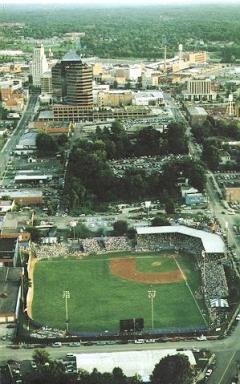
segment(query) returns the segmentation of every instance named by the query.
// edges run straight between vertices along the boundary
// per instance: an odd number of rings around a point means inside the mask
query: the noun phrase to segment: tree
[[[53,154],[57,152],[58,147],[56,143],[51,136],[43,132],[39,132],[36,138],[36,145],[39,152],[43,154]]]
[[[113,232],[115,236],[122,236],[126,234],[128,230],[128,224],[127,222],[123,220],[120,220],[113,223]]]
[[[23,281],[23,292],[24,290],[25,294],[32,285],[32,283],[31,279],[30,279],[25,275],[24,274]]]
[[[127,382],[127,378],[123,373],[122,369],[118,367],[115,367],[112,372],[113,378],[113,380],[114,384],[126,384]]]
[[[36,364],[42,366],[40,365],[45,365],[46,363],[50,363],[50,355],[47,351],[43,350],[38,350],[38,349],[34,351],[33,355],[33,359]]]
[[[186,129],[184,125],[182,124],[172,123],[168,125],[168,128],[166,134],[168,145],[168,153],[179,154],[183,154],[188,153],[187,139],[186,136]]]
[[[76,237],[79,238],[84,239],[92,236],[92,233],[84,223],[80,222],[79,221],[75,227],[73,227],[73,232],[74,232]]]
[[[139,132],[138,137],[137,148],[137,152],[141,155],[158,155],[160,151],[160,132],[152,128],[144,128]]]
[[[154,218],[153,219],[151,223],[152,226],[166,226],[170,225],[169,222],[169,221],[166,217],[162,215],[159,215]]]
[[[164,357],[158,364],[156,364],[152,374],[150,378],[152,384],[188,384],[192,383],[193,374],[188,357],[184,355],[178,354],[177,355],[169,356]]]
[[[118,120],[114,120],[116,121],[113,121],[111,128],[111,132],[117,135],[121,133],[123,131],[123,127],[120,121]]]
[[[39,229],[33,226],[28,226],[25,228],[26,232],[29,232],[31,237],[31,240],[36,243],[40,241],[41,237],[41,233],[40,233]]]
[[[220,159],[218,148],[211,144],[206,143],[203,148],[202,157],[203,161],[206,162],[206,163],[211,170],[215,170],[217,169],[219,165]]]
[[[175,208],[174,203],[172,199],[167,199],[167,201],[165,203],[165,210],[167,214],[174,214],[175,210]]]

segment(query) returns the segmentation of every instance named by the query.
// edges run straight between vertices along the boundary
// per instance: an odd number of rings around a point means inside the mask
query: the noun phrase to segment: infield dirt
[[[136,269],[136,258],[121,258],[119,259],[114,259],[110,260],[109,268],[111,273],[116,276],[126,280],[139,282],[143,283],[154,284],[163,284],[177,282],[182,281],[184,278],[181,272],[176,265],[176,270],[171,271],[167,272],[138,272]]]

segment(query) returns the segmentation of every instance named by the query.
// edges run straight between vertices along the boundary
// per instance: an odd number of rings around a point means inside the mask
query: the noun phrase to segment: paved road
[[[18,143],[34,113],[34,110],[38,97],[37,95],[31,95],[29,98],[28,103],[24,112],[20,120],[19,121],[17,126],[13,133],[6,143],[4,147],[2,149],[0,153],[0,162],[1,166],[0,173],[3,175],[10,157],[11,153],[15,148],[16,144]],[[4,179],[4,175],[0,182],[1,185]]]

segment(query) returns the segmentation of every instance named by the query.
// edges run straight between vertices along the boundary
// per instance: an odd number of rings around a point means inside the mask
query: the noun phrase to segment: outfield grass
[[[149,288],[149,284],[140,283],[127,281],[112,275],[109,271],[109,257],[126,257],[126,252],[117,254],[106,254],[99,256],[90,256],[81,260],[67,259],[60,259],[53,261],[44,260],[37,263],[34,273],[34,285],[33,316],[35,320],[47,325],[61,328],[65,328],[65,309],[63,295],[64,290],[69,290],[71,295],[69,303],[70,330],[91,331],[118,330],[120,319],[144,317],[145,328],[151,328],[151,308],[147,292]],[[154,302],[155,328],[170,327],[183,327],[204,325],[203,319],[185,282],[181,281],[177,283],[165,284],[153,284],[157,294]],[[163,272],[177,268],[175,261],[157,253],[139,254],[139,255],[127,253],[127,255],[137,256],[137,270],[148,272],[154,271]],[[194,271],[190,256],[182,256],[177,259],[188,280],[190,286],[194,292],[200,284],[200,278],[198,272]],[[161,261],[161,265],[155,265]]]

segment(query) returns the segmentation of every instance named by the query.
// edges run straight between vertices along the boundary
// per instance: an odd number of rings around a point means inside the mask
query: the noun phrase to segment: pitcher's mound
[[[155,267],[161,266],[161,264],[163,263],[156,261],[151,264],[154,268]]]

